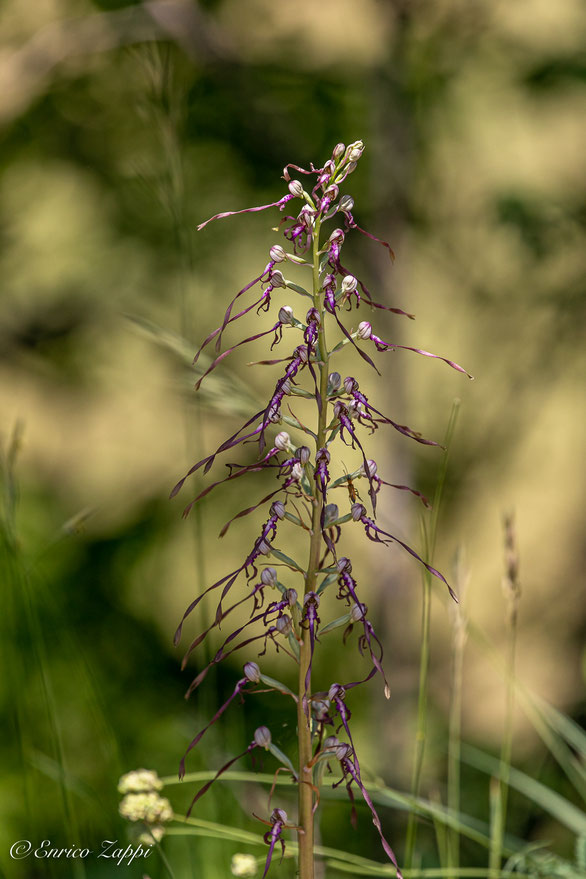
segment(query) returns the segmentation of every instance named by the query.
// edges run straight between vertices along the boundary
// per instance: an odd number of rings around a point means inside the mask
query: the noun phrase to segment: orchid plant
[[[290,757],[277,747],[267,726],[257,728],[243,752],[231,758],[194,796],[189,813],[219,777],[241,758],[262,748],[271,752],[298,787],[298,811],[293,821],[282,808],[268,806],[265,839],[268,849],[263,876],[267,875],[275,850],[285,850],[284,830],[292,829],[297,832],[299,877],[309,879],[314,876],[314,817],[326,768],[335,773],[334,786],[345,785],[354,811],[354,791],[359,792],[370,811],[384,850],[401,877],[399,866],[363,779],[351,727],[350,692],[378,675],[388,699],[390,693],[383,666],[383,648],[354,577],[351,559],[342,553],[343,529],[361,525],[368,540],[382,545],[397,544],[447,587],[454,601],[456,597],[443,575],[407,544],[379,526],[376,519],[377,497],[383,486],[410,493],[428,507],[428,500],[414,488],[382,479],[375,461],[367,456],[364,436],[385,424],[417,443],[437,445],[406,425],[395,422],[372,404],[354,377],[332,370],[352,347],[359,357],[378,372],[370,353],[401,349],[440,360],[468,376],[462,366],[430,352],[382,340],[367,319],[348,327],[345,316],[361,309],[377,309],[412,318],[407,312],[375,301],[365,284],[344,266],[341,253],[347,235],[356,231],[385,248],[394,260],[390,245],[361,228],[353,217],[354,200],[339,189],[356,168],[365,147],[360,140],[348,146],[337,144],[324,167],[305,169],[289,163],[282,174],[289,191],[273,204],[220,213],[198,226],[199,231],[213,220],[275,208],[284,213],[292,203],[301,203],[300,210],[283,217],[280,226],[286,245],[274,244],[264,270],[237,293],[226,309],[222,322],[204,341],[195,357],[214,343],[215,355],[196,387],[237,348],[260,339],[271,339],[271,351],[283,342],[284,333],[294,339],[291,354],[261,362],[282,368],[267,403],[211,454],[196,463],[172,490],[173,497],[195,471],[208,472],[218,457],[252,441],[258,444],[257,461],[241,464],[227,463],[229,474],[207,486],[186,508],[184,513],[218,486],[263,470],[274,475],[277,485],[263,499],[233,516],[220,531],[223,537],[233,521],[269,505],[268,516],[244,561],[193,599],[174,636],[178,645],[185,621],[205,596],[217,595],[216,615],[187,648],[182,666],[203,641],[239,608],[249,610],[249,618],[226,636],[210,662],[199,672],[189,687],[188,696],[200,686],[211,668],[241,650],[246,651],[243,671],[229,698],[191,742],[180,764],[180,776],[184,776],[186,756],[235,701],[261,686],[289,698],[296,713],[298,753]],[[358,649],[372,664],[364,678],[313,689],[320,636],[336,628],[343,629],[345,640],[355,626],[359,628]],[[256,658],[265,657],[269,644],[288,655],[298,669],[296,692],[266,674],[248,652],[261,648]],[[225,333],[250,311],[266,312],[278,307],[277,320],[268,327],[222,350]],[[302,565],[278,548],[285,528],[302,529],[307,539],[307,561]],[[362,464],[353,472],[336,476],[342,450],[349,446],[358,451]],[[342,606],[340,617],[322,621],[324,593],[334,591]],[[309,301],[305,318],[295,316],[292,306],[273,302],[285,292]],[[283,270],[288,264],[312,273],[309,289],[285,277]],[[292,405],[301,398],[314,402],[314,424],[295,415]],[[343,513],[331,497],[334,488],[348,487],[349,509]],[[362,502],[354,483],[364,484],[369,506]],[[328,340],[333,329],[339,339],[330,347]],[[326,233],[323,227],[332,220],[335,227]],[[252,303],[244,298],[256,288]],[[292,179],[292,172],[309,180]]]

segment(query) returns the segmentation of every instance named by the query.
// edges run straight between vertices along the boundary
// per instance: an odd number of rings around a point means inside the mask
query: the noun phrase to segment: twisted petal
[[[250,682],[246,677],[239,680],[236,685],[233,692],[225,703],[218,710],[211,720],[195,737],[191,742],[185,752],[180,762],[179,777],[183,778],[185,774],[185,760],[188,754],[199,742],[205,733],[219,718],[229,706],[236,696],[240,694],[243,689]]]
[[[216,780],[236,762],[247,754],[252,752],[258,746],[254,740],[248,746],[245,751],[228,761],[216,774],[213,779],[207,782],[197,793],[193,799],[185,816],[189,817],[196,802],[203,796]]]
[[[241,214],[262,211],[272,207],[278,207],[281,211],[289,201],[295,197],[291,194],[287,194],[279,200],[273,203],[235,211],[220,212],[197,226],[197,231],[201,231],[206,225],[215,220]]]

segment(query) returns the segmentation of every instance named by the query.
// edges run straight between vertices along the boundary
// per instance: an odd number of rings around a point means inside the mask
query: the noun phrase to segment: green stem
[[[304,637],[300,646],[297,719],[298,726],[299,778],[298,803],[299,812],[298,819],[300,829],[298,833],[299,855],[299,879],[313,879],[314,875],[313,771],[306,768],[312,758],[311,713],[309,709],[309,718],[305,715],[304,700],[307,673],[310,665],[311,658],[309,637]],[[328,356],[325,337],[323,304],[320,297],[319,260],[319,247],[320,219],[316,218],[313,240],[313,289],[314,307],[318,309],[322,318],[318,334],[318,342],[320,358],[320,392],[322,404],[318,419],[316,450],[324,447],[327,422],[327,400]],[[323,500],[317,492],[313,502],[311,534],[308,565],[305,580],[305,594],[315,590],[321,547],[321,527],[320,522]]]
[[[431,602],[431,575],[426,571],[423,580],[423,597],[417,718],[415,750],[411,782],[411,794],[414,798],[419,796],[426,740],[428,683],[430,648]],[[429,533],[425,532],[425,551],[428,562],[433,563],[440,507],[447,471],[450,447],[456,425],[460,402],[454,399],[446,434],[444,455],[434,496],[433,509]],[[409,816],[406,835],[404,864],[406,871],[412,867],[417,833],[417,815],[412,811]]]

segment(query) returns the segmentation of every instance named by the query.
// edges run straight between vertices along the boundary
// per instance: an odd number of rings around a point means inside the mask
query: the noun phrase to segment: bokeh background
[[[0,422],[3,468],[2,618],[3,668],[0,687],[5,732],[0,740],[0,862],[8,877],[81,876],[67,861],[18,865],[6,855],[13,840],[48,838],[61,845],[127,837],[117,811],[119,774],[142,765],[171,776],[192,734],[233,686],[238,666],[224,668],[187,704],[182,697],[191,677],[181,671],[171,636],[189,600],[247,552],[261,518],[244,520],[219,544],[216,532],[229,516],[263,494],[263,479],[213,494],[184,521],[180,513],[199,485],[194,478],[172,503],[168,491],[189,466],[235,429],[276,378],[271,370],[246,366],[263,348],[233,356],[196,397],[191,359],[199,341],[219,323],[225,302],[266,264],[276,212],[232,218],[195,233],[196,224],[218,211],[274,201],[283,195],[282,165],[323,163],[337,141],[365,140],[367,150],[344,189],[355,198],[357,222],[390,241],[398,258],[393,266],[376,244],[349,239],[345,254],[378,298],[416,314],[416,321],[382,317],[379,336],[441,353],[467,366],[476,382],[407,351],[384,356],[385,379],[372,378],[355,360],[342,371],[355,373],[382,410],[436,439],[443,439],[455,398],[460,405],[442,502],[435,561],[458,584],[469,629],[463,677],[463,736],[487,751],[498,754],[505,710],[504,678],[486,642],[504,657],[507,607],[501,590],[504,562],[502,515],[514,511],[522,587],[517,670],[523,684],[578,721],[583,718],[584,552],[584,476],[583,341],[584,291],[586,10],[581,0],[328,0],[287,3],[270,0],[156,0],[128,5],[112,0],[5,0],[0,10],[0,296]],[[408,790],[414,739],[422,585],[417,564],[356,540],[353,549],[367,601],[379,621],[393,697],[388,704],[374,683],[353,706],[366,765],[391,785]],[[442,592],[434,590],[427,749],[422,791],[443,797],[454,616]],[[285,748],[295,735],[291,720],[281,703],[249,699],[191,756],[190,769],[213,768],[248,741],[256,724],[271,722]],[[432,494],[443,462],[441,452],[380,431],[369,448],[389,478]],[[177,876],[228,876],[230,855],[243,846],[169,838],[164,849]],[[570,798],[574,796],[521,707],[515,713],[514,763]],[[509,829],[524,840],[553,840],[561,855],[569,855],[572,839],[532,803],[512,794]],[[224,786],[207,796],[206,816],[258,831],[248,813],[266,808],[255,787]],[[326,805],[322,840],[383,860],[366,814],[352,836],[346,806]],[[420,547],[420,513],[412,498],[385,498],[381,521]],[[471,814],[487,817],[488,779],[464,765],[463,803]],[[324,679],[345,679],[356,666],[355,644],[337,647],[331,635]],[[406,823],[402,814],[384,810],[384,825],[400,853]],[[432,829],[419,834],[423,861],[433,865]],[[84,866],[88,877],[110,876],[114,867],[93,860]],[[152,878],[168,875],[158,856],[148,861]],[[464,862],[481,865],[484,855],[470,848]],[[180,810],[191,790],[172,793]]]

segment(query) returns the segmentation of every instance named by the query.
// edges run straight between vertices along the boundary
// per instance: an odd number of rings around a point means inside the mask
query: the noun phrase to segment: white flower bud
[[[371,324],[367,321],[363,321],[359,323],[357,333],[359,338],[363,340],[367,340],[371,337],[372,333],[372,328]]]
[[[347,394],[350,394],[358,389],[358,383],[353,377],[349,376],[344,379],[344,388]]]
[[[303,186],[299,180],[291,180],[288,185],[289,191],[293,196],[298,197],[303,197]]]
[[[342,282],[342,291],[347,294],[353,293],[357,287],[357,279],[352,275],[346,275]]]
[[[278,245],[273,245],[270,249],[270,257],[272,261],[277,263],[286,260],[287,255],[285,251],[282,246],[277,244]]]
[[[375,476],[377,472],[377,466],[376,462],[372,459],[367,459],[368,469],[368,474],[365,467],[364,461],[360,468],[362,476],[367,476],[371,478]]]
[[[366,509],[363,504],[359,503],[354,503],[351,508],[351,514],[354,521],[360,521],[363,516],[366,515]]]
[[[353,162],[357,162],[360,158],[364,150],[364,143],[360,140],[353,143],[347,147],[346,153],[346,157],[348,161]]]
[[[271,546],[269,542],[263,539],[259,543],[257,548],[260,554],[265,555],[270,554],[271,550]]]
[[[293,310],[291,306],[285,305],[280,308],[278,314],[279,321],[283,324],[293,324]]]
[[[272,741],[270,730],[265,726],[261,726],[255,730],[254,736],[254,740],[257,745],[266,749],[268,748]]]
[[[335,748],[334,753],[337,759],[340,761],[347,757],[351,751],[350,745],[342,743],[337,747]]]
[[[349,174],[353,172],[356,168],[358,163],[354,162],[350,162],[346,167],[346,173]]]
[[[267,567],[263,569],[260,577],[261,581],[264,585],[273,586],[277,583],[277,573],[275,567]]]
[[[280,270],[273,270],[270,276],[270,282],[271,286],[275,288],[286,287],[286,282],[282,273]]]
[[[307,464],[310,459],[311,455],[310,449],[306,446],[300,446],[296,451],[296,456],[302,465]]]
[[[276,501],[271,504],[270,512],[271,516],[276,515],[280,520],[284,519],[285,515],[285,505],[280,501]]]
[[[315,719],[319,722],[325,720],[327,716],[329,708],[329,702],[326,700],[312,700],[311,705],[312,709]]]
[[[359,604],[354,604],[350,612],[351,618],[353,622],[357,622],[363,620],[365,616],[366,612],[366,606]]]
[[[286,637],[289,635],[292,630],[292,623],[291,619],[287,614],[283,614],[277,618],[275,625],[279,633]]]
[[[328,700],[332,701],[337,698],[343,700],[345,696],[345,691],[343,687],[337,683],[333,683],[328,692]]]
[[[303,478],[304,472],[302,465],[298,461],[293,465],[291,475],[293,480],[298,482]]]
[[[291,440],[290,439],[290,435],[285,431],[281,431],[276,435],[274,442],[275,447],[281,451],[285,451],[289,448]]]
[[[252,661],[249,661],[244,665],[243,670],[245,676],[250,682],[255,683],[260,682],[260,677],[261,673],[258,664]]]
[[[335,147],[332,154],[334,159],[337,160],[342,156],[345,151],[345,145],[342,143],[338,143]]]
[[[298,595],[297,591],[293,588],[288,588],[285,593],[284,596],[287,600],[290,607],[292,607],[297,603]]]
[[[279,821],[285,824],[288,820],[288,816],[285,810],[279,808],[275,808],[272,813],[271,818],[275,821]]]
[[[340,743],[339,739],[334,735],[325,738],[323,744],[323,748],[326,749],[332,748],[338,746]]]
[[[350,573],[352,569],[351,561],[346,557],[340,557],[337,562],[336,567],[339,573],[346,572]]]
[[[340,387],[341,383],[341,377],[340,373],[336,372],[331,372],[328,377],[328,393],[332,393]]]
[[[350,195],[345,195],[341,197],[338,207],[340,211],[345,212],[351,212],[354,206],[354,200]]]
[[[308,350],[307,346],[301,345],[296,348],[295,351],[296,354],[303,363],[306,363],[308,360]]]

